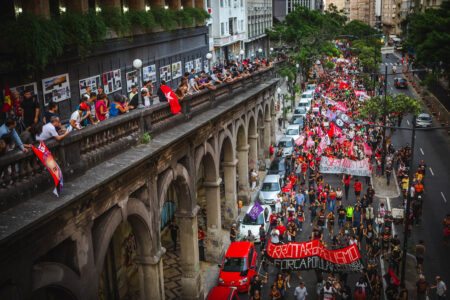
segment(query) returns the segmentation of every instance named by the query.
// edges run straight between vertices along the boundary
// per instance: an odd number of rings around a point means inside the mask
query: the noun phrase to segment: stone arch
[[[264,151],[266,151],[266,149],[264,149],[264,125],[265,127],[264,118],[264,112],[263,107],[260,103],[257,107],[257,115],[256,115],[258,134],[258,155],[260,159],[264,158]]]
[[[216,178],[218,175],[217,165],[216,160],[217,162],[217,156],[211,144],[205,141],[204,145],[200,146],[196,149],[195,156],[195,166],[196,174],[198,174],[199,168],[201,163],[205,156],[209,155],[212,159],[214,163],[214,169],[216,172]],[[209,179],[213,180],[213,174],[208,174]]]
[[[69,294],[69,295],[73,295],[73,299],[82,299],[81,291],[82,287],[81,281],[78,275],[71,269],[63,264],[58,263],[54,262],[41,262],[33,265],[32,278],[32,291],[33,293],[43,288],[50,287],[55,287],[63,290]]]
[[[270,109],[270,105],[271,104],[266,101],[264,104],[264,130],[263,147],[266,154],[267,154],[269,147],[272,142],[272,118]]]
[[[248,158],[249,170],[256,169],[258,169],[258,163],[259,159],[258,158],[258,138],[257,121],[253,113],[248,118],[248,128],[247,126],[248,138],[249,151]]]
[[[132,239],[136,246],[135,260],[133,260],[137,268],[137,278],[139,282],[139,290],[142,298],[152,298],[158,299],[162,296],[163,285],[159,278],[150,276],[155,273],[153,269],[154,265],[159,264],[159,258],[153,255],[155,250],[153,246],[155,236],[151,229],[149,212],[143,202],[134,198],[130,198],[122,201],[116,206],[112,208],[105,214],[99,217],[93,230],[93,237],[95,253],[95,260],[97,272],[97,278],[100,278],[105,267],[105,262],[109,247],[118,228],[123,224],[127,222],[131,228],[132,234]]]
[[[186,201],[178,203],[179,207],[182,211],[191,211],[194,206],[192,202],[191,191],[190,185],[191,179],[189,174],[186,168],[182,164],[177,164],[174,168],[170,168],[163,172],[161,179],[158,183],[158,197],[160,213],[166,200],[168,188],[174,181],[174,187],[178,195],[183,195],[185,199],[187,197]]]
[[[220,175],[223,180],[220,182],[224,192],[221,210],[222,212],[222,225],[228,229],[237,217],[237,180],[236,175],[237,171],[236,169],[237,163],[234,138],[227,129],[219,134],[219,148],[218,154],[220,166]]]
[[[237,167],[238,175],[238,180],[239,184],[238,187],[238,194],[241,199],[245,202],[249,202],[250,198],[249,191],[249,171],[248,164],[249,166],[249,161],[248,157],[249,149],[247,134],[247,129],[242,119],[238,119],[235,124],[235,139],[237,154],[238,163]]]

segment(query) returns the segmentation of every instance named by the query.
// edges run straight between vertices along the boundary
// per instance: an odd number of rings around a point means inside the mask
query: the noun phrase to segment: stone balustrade
[[[94,166],[124,151],[140,142],[141,136],[147,132],[153,137],[168,128],[174,127],[196,115],[216,105],[221,102],[233,99],[233,94],[260,83],[275,75],[275,67],[269,67],[255,72],[251,76],[217,86],[215,90],[204,90],[192,96],[187,96],[181,101],[182,109],[182,114],[172,115],[168,103],[162,103],[146,108],[132,111],[124,115],[119,116],[71,133],[61,142],[51,140],[46,143],[63,171],[65,185],[73,178],[81,175]],[[14,151],[0,157],[0,211],[3,211],[53,186],[52,178],[32,152],[26,153]]]

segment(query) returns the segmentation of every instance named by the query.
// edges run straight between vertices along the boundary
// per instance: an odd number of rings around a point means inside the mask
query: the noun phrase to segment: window
[[[221,34],[222,36],[225,35],[225,31],[224,27],[225,29],[225,25],[222,21],[221,26]]]
[[[220,0],[220,7],[224,7],[224,0]]]

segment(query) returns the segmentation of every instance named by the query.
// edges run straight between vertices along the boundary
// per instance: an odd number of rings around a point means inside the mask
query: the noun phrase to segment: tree
[[[386,104],[384,96],[379,96],[373,97],[365,101],[360,109],[360,118],[363,119],[369,120],[374,122],[385,116],[385,112],[389,116],[394,116],[402,118],[405,115],[411,113],[417,115],[421,111],[421,107],[419,102],[417,99],[409,97],[403,94],[399,94],[395,96],[390,95],[386,96]]]
[[[434,73],[446,76],[450,84],[450,1],[443,1],[439,9],[428,9],[423,12],[418,12],[413,14],[407,19],[408,29],[406,43],[407,48],[415,50],[416,58],[417,62],[427,67],[432,69]]]

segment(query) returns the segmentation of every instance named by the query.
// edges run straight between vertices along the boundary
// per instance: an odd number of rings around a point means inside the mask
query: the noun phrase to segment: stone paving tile
[[[165,291],[165,299],[169,300],[174,299],[181,299],[181,278],[182,270],[179,261],[179,244],[176,252],[173,252],[172,242],[166,242],[165,243],[163,239],[163,245],[167,250],[163,258],[164,287]]]

